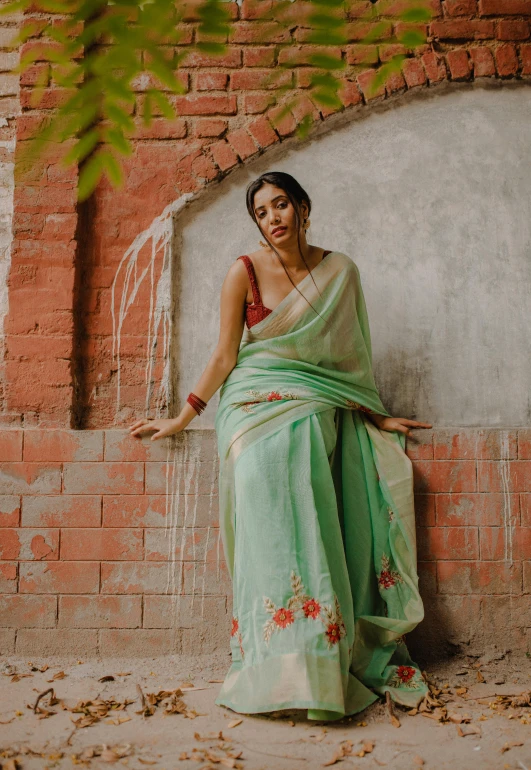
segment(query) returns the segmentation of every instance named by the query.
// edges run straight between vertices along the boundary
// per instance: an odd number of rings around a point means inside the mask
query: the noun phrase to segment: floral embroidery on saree
[[[388,515],[388,520],[391,521],[393,520],[394,516],[394,512],[390,506],[387,507]]]
[[[231,633],[231,637],[236,636],[239,645],[240,651],[242,658],[244,657],[244,652],[242,642],[242,637],[241,633],[239,629],[239,622],[237,618],[233,615],[232,622]]]
[[[291,585],[293,593],[288,600],[285,607],[277,607],[269,597],[263,597],[265,610],[272,616],[264,625],[263,638],[268,643],[273,633],[290,625],[297,619],[304,619],[321,620],[325,627],[325,634],[329,648],[338,643],[346,634],[346,630],[337,596],[334,597],[334,606],[320,604],[316,599],[305,593],[301,577],[292,570],[291,575]]]
[[[394,674],[388,683],[394,687],[405,687],[408,689],[418,689],[422,686],[424,679],[421,672],[411,666],[405,665],[398,665]]]
[[[274,390],[272,391],[262,392],[251,389],[244,393],[245,396],[249,396],[251,400],[243,402],[239,404],[243,411],[248,412],[253,412],[251,405],[267,401],[293,400],[301,397],[289,391],[283,391],[283,392]]]
[[[375,414],[375,412],[369,408],[362,405],[357,402],[354,401],[349,399],[346,399],[346,405],[350,408],[365,412],[371,414]]]
[[[402,576],[395,570],[391,570],[389,557],[385,553],[382,557],[382,568],[378,577],[378,582],[381,587],[386,588],[390,588],[399,582],[403,582]]]

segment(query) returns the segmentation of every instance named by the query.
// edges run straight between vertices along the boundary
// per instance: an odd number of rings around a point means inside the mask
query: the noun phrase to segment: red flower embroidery
[[[273,616],[273,620],[280,628],[284,628],[294,622],[294,614],[291,610],[281,607]]]
[[[282,400],[282,396],[278,392],[272,391],[267,396],[267,401]]]
[[[378,581],[380,585],[384,588],[388,588],[396,584],[396,582],[390,571],[384,569],[380,574]]]
[[[237,619],[238,618],[234,617],[232,619],[232,623],[231,636],[235,636],[237,633],[239,628],[239,624]]]
[[[319,603],[313,598],[306,601],[303,605],[303,609],[305,617],[310,617],[316,619],[319,617],[320,612],[321,608]]]
[[[335,623],[330,623],[327,628],[326,632],[326,636],[327,636],[330,644],[335,644],[339,642],[341,637],[341,630],[339,624]]]
[[[407,683],[415,676],[416,670],[410,666],[404,665],[397,666],[396,675],[403,683]]]

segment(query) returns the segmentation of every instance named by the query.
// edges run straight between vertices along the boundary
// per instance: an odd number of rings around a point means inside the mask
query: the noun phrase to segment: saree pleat
[[[427,685],[408,651],[403,637],[423,619],[423,606],[418,590],[411,462],[405,453],[405,436],[378,430],[367,415],[370,411],[387,415],[374,384],[368,322],[358,269],[348,256],[334,251],[299,284],[313,308],[294,290],[269,316],[244,333],[236,365],[222,387],[216,421],[220,462],[220,524],[226,561],[233,581],[232,664],[216,701],[240,713],[258,713],[289,708],[307,709],[309,719],[335,719],[361,711],[388,690],[395,701],[414,707],[426,695]]]

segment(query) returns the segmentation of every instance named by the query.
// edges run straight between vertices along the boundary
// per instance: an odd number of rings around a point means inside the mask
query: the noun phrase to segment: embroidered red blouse
[[[253,303],[246,303],[245,313],[246,319],[246,323],[248,328],[258,323],[269,315],[273,311],[265,306],[262,302],[256,275],[252,261],[248,255],[243,255],[237,258],[242,259],[246,266],[253,294]],[[322,260],[332,251],[326,250],[323,254]]]

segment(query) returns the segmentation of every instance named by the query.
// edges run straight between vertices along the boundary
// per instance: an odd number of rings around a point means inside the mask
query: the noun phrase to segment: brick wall
[[[158,654],[205,652],[227,648],[231,615],[231,585],[224,562],[218,526],[217,489],[218,458],[214,431],[191,430],[179,437],[177,445],[132,439],[125,430],[74,431],[29,429],[5,431],[0,440],[3,490],[0,500],[0,636],[2,653],[39,654],[51,653],[154,656]],[[531,430],[441,429],[423,432],[408,441],[408,454],[413,461],[416,492],[418,567],[426,614],[424,622],[408,637],[411,649],[423,659],[458,650],[476,652],[495,642],[521,653],[531,650]]]
[[[125,161],[125,187],[116,191],[103,181],[89,205],[76,205],[76,171],[60,167],[58,152],[22,184],[9,182],[15,135],[18,150],[60,95],[50,78],[42,109],[31,109],[28,99],[38,72],[53,73],[47,61],[40,61],[21,79],[19,116],[18,87],[6,70],[9,59],[5,47],[18,20],[6,19],[0,31],[0,100],[4,185],[1,216],[8,238],[2,264],[10,264],[6,300],[0,310],[6,312],[0,401],[0,478],[0,636],[3,653],[143,654],[220,649],[227,644],[231,598],[217,530],[215,449],[212,432],[189,431],[176,451],[147,443],[136,444],[119,428],[150,409],[165,414],[171,398],[146,402],[145,353],[153,294],[148,281],[140,285],[120,331],[120,362],[116,356],[116,332],[111,314],[113,290],[119,304],[131,248],[136,250],[138,275],[152,259],[157,280],[168,257],[167,221],[172,212],[245,163],[288,139],[306,113],[318,127],[338,113],[367,115],[374,105],[421,90],[489,80],[505,83],[531,82],[530,0],[430,0],[436,17],[428,27],[428,44],[415,53],[400,48],[394,37],[400,29],[391,15],[397,4],[380,0],[375,7],[386,23],[379,39],[369,46],[359,43],[371,26],[359,18],[371,6],[368,0],[348,0],[349,44],[326,51],[344,62],[341,110],[320,109],[308,96],[309,74],[305,3],[297,0],[292,6],[295,22],[287,29],[275,20],[276,0],[247,0],[228,4],[235,24],[223,59],[193,53],[183,63],[182,78],[188,93],[174,98],[180,116],[173,123],[158,117],[149,129],[142,128],[138,116],[133,156]],[[457,648],[476,649],[494,641],[529,651],[531,436],[529,430],[436,429],[408,448],[416,473],[419,570],[427,617],[410,641],[424,656]],[[378,67],[397,51],[408,54],[401,70],[373,97],[367,89]],[[278,125],[272,97],[286,78],[300,99],[297,108]],[[183,24],[182,48],[197,39],[197,18],[191,3]],[[161,329],[152,369],[153,380],[161,378],[169,351],[160,341],[168,329]],[[264,79],[289,57],[297,64],[266,89]],[[141,77],[136,85],[140,96],[149,84]],[[10,206],[15,210],[10,247]],[[120,409],[115,408],[120,380]]]

